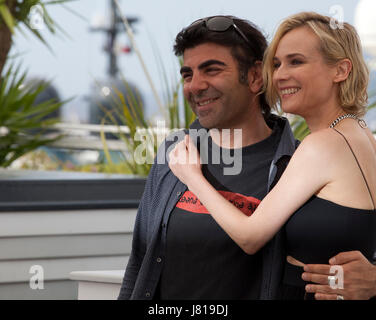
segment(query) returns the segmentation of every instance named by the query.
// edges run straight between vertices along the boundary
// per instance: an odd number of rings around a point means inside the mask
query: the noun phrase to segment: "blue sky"
[[[315,11],[332,17],[338,5],[343,9],[345,21],[354,23],[354,13],[359,0],[317,0],[313,1],[289,0],[282,1],[272,0],[191,0],[187,1],[177,0],[119,0],[124,14],[139,17],[140,21],[136,26],[136,42],[158,91],[162,91],[161,83],[157,65],[155,51],[161,56],[167,75],[173,78],[178,76],[178,70],[177,61],[172,52],[172,46],[175,35],[184,27],[200,17],[218,14],[229,14],[250,20],[258,25],[270,39],[280,21],[287,16],[300,11]],[[99,14],[108,15],[109,0],[78,0],[69,4],[70,8],[82,15],[85,19],[81,19],[58,5],[48,7],[50,14],[68,34],[71,38],[50,35],[47,31],[42,31],[53,50],[54,55],[31,35],[26,38],[19,33],[15,38],[12,53],[21,53],[17,60],[22,62],[23,67],[28,70],[30,76],[51,79],[62,98],[76,97],[66,106],[64,114],[67,119],[85,118],[88,103],[85,99],[90,93],[90,89],[94,81],[106,78],[108,60],[102,49],[105,43],[105,34],[89,32],[90,22],[94,16]],[[134,84],[139,88],[146,99],[147,108],[157,110],[154,103],[150,87],[135,53],[119,56],[119,66],[126,79]],[[118,37],[120,43],[125,45],[129,42],[125,34]]]

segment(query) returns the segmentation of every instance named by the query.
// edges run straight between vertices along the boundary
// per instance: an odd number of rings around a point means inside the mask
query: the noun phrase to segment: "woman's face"
[[[332,104],[337,104],[338,88],[336,84],[333,80],[336,73],[336,66],[330,66],[325,62],[320,50],[320,46],[319,39],[310,28],[305,26],[294,29],[283,36],[280,41],[277,48],[274,59],[273,84],[279,95],[282,108],[284,112],[296,114],[304,116],[324,110]]]

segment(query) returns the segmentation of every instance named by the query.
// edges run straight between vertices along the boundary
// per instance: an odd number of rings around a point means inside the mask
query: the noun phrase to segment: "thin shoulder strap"
[[[371,192],[365,176],[363,171],[355,154],[348,141],[344,135],[339,131],[337,129],[333,128],[333,129],[343,137],[350,149],[356,161],[362,175],[368,190],[370,196],[374,207],[374,211],[376,209],[375,207],[375,203]]]

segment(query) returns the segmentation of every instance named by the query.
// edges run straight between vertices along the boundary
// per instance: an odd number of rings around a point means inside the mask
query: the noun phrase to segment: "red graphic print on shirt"
[[[241,194],[227,191],[218,191],[223,197],[229,201],[246,215],[249,216],[254,212],[261,201],[259,199],[249,196],[245,196]],[[179,200],[176,206],[177,207],[186,211],[196,213],[209,214],[209,213],[202,203],[199,200],[191,191],[186,191],[183,195]]]

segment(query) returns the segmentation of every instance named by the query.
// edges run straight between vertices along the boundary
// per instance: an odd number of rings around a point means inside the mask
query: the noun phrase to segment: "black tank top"
[[[343,136],[353,154],[355,159],[362,174],[374,206],[374,210],[365,210],[343,206],[316,196],[312,197],[290,217],[286,224],[287,254],[304,263],[317,264],[327,264],[330,258],[341,252],[357,250],[361,251],[368,260],[373,260],[376,249],[376,211],[372,195],[366,179],[357,159],[349,143],[342,133],[333,129]],[[302,280],[301,276],[303,269],[286,262],[283,284],[298,286],[305,286],[307,283]]]

